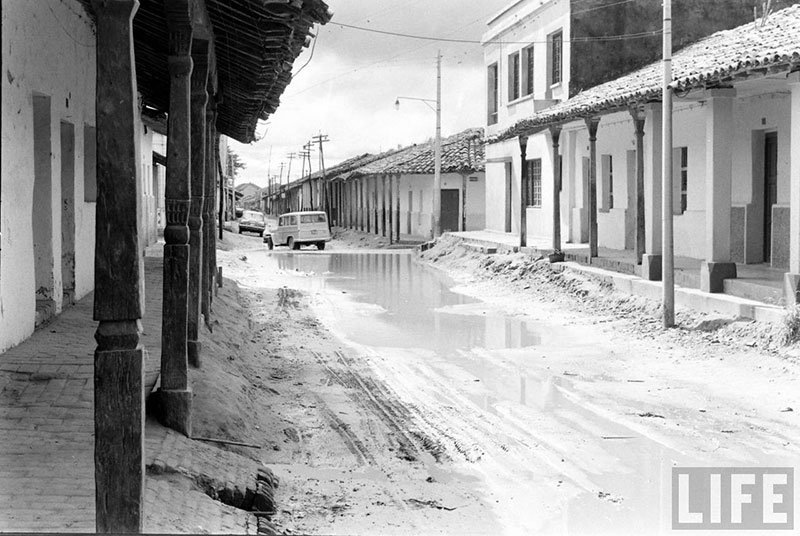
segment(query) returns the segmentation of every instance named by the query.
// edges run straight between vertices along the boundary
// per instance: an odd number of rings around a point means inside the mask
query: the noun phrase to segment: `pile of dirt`
[[[458,238],[446,236],[437,241],[433,247],[421,253],[420,259],[441,268],[457,280],[490,281],[513,287],[516,291],[534,293],[537,300],[555,303],[573,310],[592,314],[597,322],[619,319],[629,320],[622,328],[648,335],[660,330],[672,336],[677,334],[715,344],[750,347],[783,354],[793,359],[799,357],[800,348],[789,332],[795,324],[788,314],[786,326],[744,319],[706,314],[683,308],[676,308],[675,320],[677,329],[666,331],[661,328],[661,303],[644,297],[626,294],[616,290],[611,283],[586,273],[568,269],[557,269],[544,257],[534,257],[521,253],[505,253],[486,255],[470,249]]]

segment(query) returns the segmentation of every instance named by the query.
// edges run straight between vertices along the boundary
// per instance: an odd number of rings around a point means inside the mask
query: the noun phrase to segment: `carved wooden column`
[[[559,146],[561,130],[561,125],[554,125],[549,128],[552,144],[553,180],[553,214],[552,218],[553,230],[552,242],[553,252],[549,257],[551,262],[560,262],[564,260],[564,255],[561,249],[561,208],[560,204],[561,188],[561,165],[559,155]]]
[[[96,60],[97,182],[94,317],[99,323],[95,336],[97,346],[94,356],[94,406],[95,416],[94,443],[96,532],[141,532],[143,527],[145,461],[144,456],[144,351],[140,342],[141,320],[144,310],[143,261],[139,244],[139,206],[140,202],[136,119],[138,114],[132,24],[139,3],[135,0],[93,0],[92,4],[97,17]]]
[[[203,245],[204,257],[204,264],[201,299],[201,311],[204,317],[206,324],[210,325],[211,307],[213,300],[213,290],[216,274],[216,220],[214,212],[217,205],[216,199],[217,185],[217,156],[218,138],[215,127],[216,115],[216,103],[213,98],[213,87],[209,83],[209,102],[206,108],[206,150],[204,216],[204,241]]]
[[[637,264],[641,264],[645,249],[645,213],[644,190],[644,139],[645,115],[644,110],[637,107],[632,107],[630,111],[634,124],[634,132],[636,140],[636,170],[635,197],[636,201],[635,210],[635,218],[634,249],[636,256]]]
[[[584,119],[589,133],[590,151],[589,174],[589,235],[589,240],[590,258],[598,256],[598,238],[597,215],[597,154],[596,147],[597,131],[600,120],[599,116]]]
[[[166,190],[165,194],[167,223],[164,233],[164,284],[163,307],[160,406],[159,420],[165,425],[191,437],[191,417],[192,395],[188,380],[187,335],[189,272],[189,242],[190,234],[188,224],[190,204],[191,165],[190,112],[190,80],[193,64],[191,56],[192,30],[192,3],[188,0],[172,0],[165,5],[169,36],[169,52],[168,63],[171,82],[168,133]]]
[[[205,286],[203,282],[204,267],[203,237],[204,225],[205,177],[206,155],[206,106],[208,99],[206,90],[208,75],[208,57],[209,45],[208,41],[195,39],[192,44],[191,107],[190,115],[191,131],[191,190],[190,211],[188,223],[190,235],[189,280],[187,334],[187,352],[189,364],[194,367],[200,367],[201,344],[199,340],[199,331],[201,304],[201,294],[205,294]]]

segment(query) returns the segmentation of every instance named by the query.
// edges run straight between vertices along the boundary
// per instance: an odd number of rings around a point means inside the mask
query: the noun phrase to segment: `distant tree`
[[[238,176],[238,171],[246,168],[246,164],[242,161],[239,155],[235,152],[228,145],[227,149],[228,171],[230,176],[235,180]]]

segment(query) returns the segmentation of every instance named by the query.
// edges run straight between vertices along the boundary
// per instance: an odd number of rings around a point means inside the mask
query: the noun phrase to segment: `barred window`
[[[688,147],[680,147],[680,154],[680,213],[682,214],[687,210],[688,198]]]
[[[532,45],[522,49],[522,91],[525,96],[532,94],[534,89],[534,54],[533,56],[534,49]]]
[[[559,31],[551,35],[550,39],[551,55],[551,84],[559,84],[562,80],[562,52],[563,32]]]
[[[520,52],[516,52],[508,56],[508,98],[509,102],[518,99],[520,95]]]
[[[526,186],[527,190],[527,195],[528,205],[534,207],[542,207],[542,160],[538,158],[527,161],[527,176],[528,182]]]
[[[490,125],[498,123],[498,66],[496,62],[488,67],[487,78],[487,124]]]

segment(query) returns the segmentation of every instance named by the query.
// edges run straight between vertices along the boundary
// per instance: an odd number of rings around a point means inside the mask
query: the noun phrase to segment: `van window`
[[[290,216],[289,219],[288,225],[297,225],[297,216]]]
[[[301,215],[301,223],[325,223],[326,219],[325,214],[308,214],[304,215]]]

